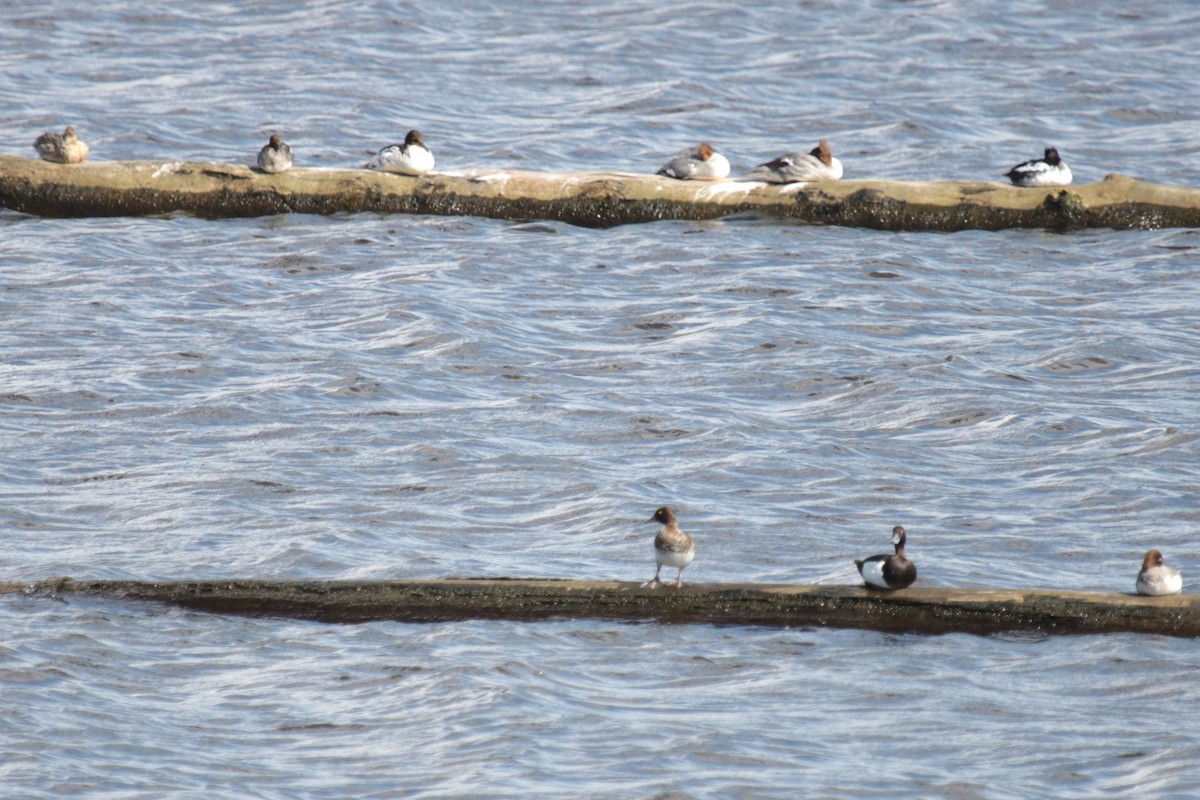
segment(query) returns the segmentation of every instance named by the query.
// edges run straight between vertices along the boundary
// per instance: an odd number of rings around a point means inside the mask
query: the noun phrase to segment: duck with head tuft
[[[654,545],[657,567],[655,576],[652,580],[642,585],[642,588],[657,588],[664,585],[673,585],[677,588],[682,587],[682,571],[693,562],[695,552],[694,543],[691,536],[679,529],[675,511],[669,507],[660,507],[648,521],[660,523],[663,527],[659,531],[654,540]],[[677,579],[671,584],[663,584],[659,578],[663,566],[678,569]]]
[[[749,173],[749,177],[772,183],[786,183],[806,181],[833,180],[840,180],[844,174],[841,162],[833,155],[830,147],[825,139],[820,139],[817,147],[807,153],[797,152],[782,156],[772,161],[759,165]]]
[[[866,585],[871,588],[890,590],[906,588],[914,583],[917,577],[917,570],[915,564],[907,558],[905,552],[906,532],[902,526],[896,525],[893,530],[892,542],[895,550],[894,554],[878,554],[863,560],[855,560],[855,564]]]
[[[727,177],[730,173],[730,165],[727,159],[715,151],[709,143],[705,142],[694,148],[681,150],[659,169],[656,174],[681,180],[719,180]]]
[[[1138,575],[1136,583],[1137,594],[1151,596],[1166,596],[1180,593],[1182,589],[1182,577],[1180,571],[1174,567],[1164,563],[1162,553],[1156,549],[1150,549],[1144,556],[1142,567]]]

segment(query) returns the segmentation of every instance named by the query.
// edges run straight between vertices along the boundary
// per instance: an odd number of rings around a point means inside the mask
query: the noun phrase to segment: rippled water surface
[[[1156,545],[1183,568],[1189,592],[1197,567],[1199,235],[1190,230],[896,234],[739,220],[584,230],[554,223],[370,215],[206,221],[184,218],[46,221],[0,212],[0,520],[7,544],[1,581],[77,577],[407,578],[494,574],[644,581],[652,574],[650,512],[670,502],[699,544],[692,581],[851,582],[853,558],[884,550],[891,525],[905,524],[923,585],[1131,590],[1142,551]],[[1191,797],[1200,777],[1198,643],[1150,636],[1056,637],[899,636],[846,630],[778,630],[581,622],[327,625],[214,617],[161,608],[16,596],[0,599],[0,797],[952,797]],[[1083,183],[1117,171],[1160,182],[1200,184],[1193,69],[1200,19],[1188,4],[815,3],[806,5],[516,4],[214,4],[177,8],[47,2],[0,9],[0,152],[27,155],[38,131],[74,123],[97,157],[249,160],[270,131],[281,130],[305,165],[350,166],[417,125],[446,166],[650,170],[680,146],[710,138],[741,168],[828,136],[852,177],[987,178],[1055,143]]]

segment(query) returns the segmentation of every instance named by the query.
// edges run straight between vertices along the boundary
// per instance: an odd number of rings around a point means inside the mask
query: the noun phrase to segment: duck
[[[290,147],[277,135],[271,135],[268,143],[259,152],[257,160],[258,167],[264,172],[270,174],[282,173],[291,168],[293,161]]]
[[[842,178],[843,168],[840,160],[832,155],[832,150],[825,139],[820,139],[817,147],[807,153],[797,152],[785,155],[756,167],[748,176],[772,183],[785,183],[821,180],[838,180]]]
[[[75,130],[72,126],[67,126],[63,134],[45,132],[36,139],[33,146],[39,153],[42,159],[48,162],[70,164],[83,163],[89,155],[89,146],[77,137]]]
[[[657,566],[654,578],[649,582],[642,584],[642,588],[657,588],[664,585],[672,585],[678,588],[682,587],[682,572],[694,560],[695,550],[693,538],[678,527],[675,509],[665,506],[656,510],[654,514],[647,522],[656,522],[662,525],[653,542]],[[663,566],[678,569],[677,579],[671,584],[663,584],[659,577]]]
[[[715,151],[709,143],[705,142],[693,149],[684,149],[672,156],[670,160],[659,169],[656,174],[681,180],[719,180],[727,177],[730,173],[730,165],[727,159]]]
[[[434,156],[426,144],[421,133],[415,129],[408,132],[402,145],[390,145],[384,148],[367,164],[367,168],[387,172],[413,176],[423,175],[433,169],[435,162]]]
[[[1161,596],[1177,594],[1182,591],[1182,576],[1178,569],[1164,563],[1162,553],[1157,549],[1150,549],[1144,556],[1143,563],[1136,582],[1137,593],[1141,595],[1154,596]]]
[[[906,530],[898,525],[893,528],[892,541],[895,548],[894,554],[878,554],[863,560],[855,560],[855,564],[866,585],[872,588],[892,590],[905,588],[914,583],[917,577],[916,565],[906,557],[904,550],[906,539]]]
[[[1068,165],[1062,161],[1056,148],[1047,146],[1042,159],[1027,161],[1017,165],[1005,174],[1014,185],[1022,187],[1047,187],[1068,186],[1072,181],[1072,173]]]

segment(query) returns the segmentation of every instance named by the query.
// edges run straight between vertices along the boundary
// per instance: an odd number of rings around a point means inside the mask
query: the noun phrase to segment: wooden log
[[[0,207],[46,217],[146,216],[181,212],[213,219],[295,213],[369,212],[477,216],[514,220],[539,219],[596,227],[669,219],[703,220],[745,215],[879,229],[945,231],[1018,228],[1063,229],[1090,227],[1125,228],[1200,227],[1200,190],[1146,183],[1112,174],[1100,182],[1061,189],[1027,189],[994,182],[851,180],[778,186],[754,181],[684,182],[655,175],[612,173],[541,173],[513,170],[477,170],[439,173],[415,178],[360,169],[294,168],[282,174],[266,175],[246,166],[217,163],[142,161],[60,165],[29,158],[0,155]]]
[[[525,579],[462,579],[382,582],[222,580],[153,582],[59,578],[32,584],[0,583],[0,594],[18,593],[158,602],[218,614],[304,619],[332,623],[358,623],[372,621],[432,622],[473,619],[535,620],[566,619],[648,620],[669,623],[856,628],[894,632],[988,634],[1009,631],[1026,631],[1044,634],[1134,632],[1189,637],[1200,636],[1200,594],[1152,598],[1130,594],[1039,590],[1000,590],[916,588],[884,593],[857,586],[748,584],[693,584],[678,588],[643,589],[637,583]]]

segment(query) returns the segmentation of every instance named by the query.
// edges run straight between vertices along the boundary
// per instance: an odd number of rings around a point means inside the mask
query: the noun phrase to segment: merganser
[[[272,135],[268,143],[260,150],[257,160],[258,167],[264,172],[270,174],[281,173],[291,168],[293,161],[292,154],[289,146],[281,141],[279,135]]]
[[[1136,587],[1138,594],[1152,596],[1160,596],[1178,594],[1182,589],[1182,577],[1180,571],[1174,567],[1164,563],[1161,552],[1156,549],[1151,549],[1145,554],[1142,566],[1137,578]]]
[[[685,149],[676,154],[658,170],[657,174],[682,180],[718,180],[727,177],[730,172],[730,165],[727,159],[715,151],[706,141],[693,149]]]
[[[784,183],[821,180],[840,180],[843,174],[843,168],[840,160],[833,156],[831,149],[825,139],[820,139],[817,147],[807,153],[797,152],[782,156],[772,161],[759,165],[750,173],[750,177],[756,178],[772,183]]]

